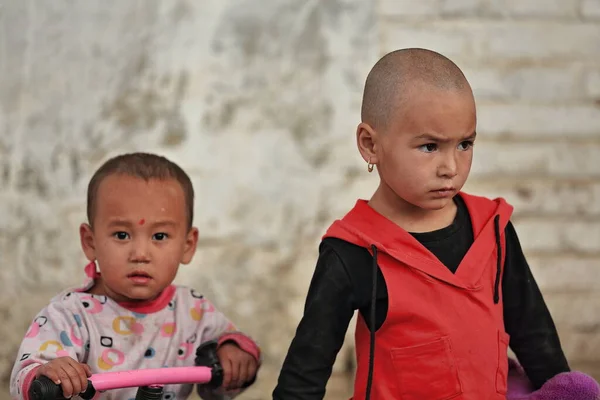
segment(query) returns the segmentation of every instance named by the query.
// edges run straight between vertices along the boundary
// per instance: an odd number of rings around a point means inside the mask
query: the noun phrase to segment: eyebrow
[[[123,219],[117,218],[115,218],[111,220],[110,221],[108,225],[109,227],[118,226],[125,226],[130,227],[138,224],[131,221]],[[150,223],[146,223],[146,225],[149,225],[154,227],[163,226],[175,226],[178,224],[174,221],[170,220],[161,220]]]
[[[442,136],[437,135],[430,133],[424,133],[415,137],[416,140],[423,139],[439,142],[443,143],[452,141],[452,140]],[[477,134],[478,133],[474,132],[468,136],[461,138],[461,140],[474,140]]]

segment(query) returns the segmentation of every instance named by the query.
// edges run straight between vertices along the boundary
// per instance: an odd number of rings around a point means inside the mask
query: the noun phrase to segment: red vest
[[[501,294],[501,274],[504,263],[504,230],[512,213],[512,207],[502,199],[491,200],[461,193],[469,211],[474,233],[474,242],[454,274],[410,234],[375,211],[363,200],[359,200],[351,211],[341,220],[335,221],[324,237],[336,237],[366,248],[373,254],[372,245],[377,249],[377,262],[385,278],[389,299],[387,318],[375,335],[375,343],[371,400],[482,400],[506,398],[508,365],[507,352],[509,338],[504,328]],[[370,354],[370,332],[363,318],[359,315],[355,334],[357,365],[353,399],[365,400]]]

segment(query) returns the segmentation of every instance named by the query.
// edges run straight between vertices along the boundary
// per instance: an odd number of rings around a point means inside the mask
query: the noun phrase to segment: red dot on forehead
[[[145,221],[146,220],[142,218],[142,219],[139,220],[139,225],[144,225]]]

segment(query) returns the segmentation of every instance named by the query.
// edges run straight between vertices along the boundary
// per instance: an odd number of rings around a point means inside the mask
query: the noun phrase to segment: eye
[[[164,240],[168,238],[168,235],[165,233],[160,232],[153,235],[153,240],[160,241]]]
[[[424,152],[428,153],[433,152],[436,150],[437,150],[437,144],[433,143],[429,143],[424,145],[419,146],[419,149]]]
[[[125,240],[129,239],[129,234],[125,232],[119,231],[121,232],[115,232],[113,235],[116,239],[121,240]]]
[[[465,151],[472,147],[474,145],[473,141],[464,141],[459,144],[458,149],[462,151]]]

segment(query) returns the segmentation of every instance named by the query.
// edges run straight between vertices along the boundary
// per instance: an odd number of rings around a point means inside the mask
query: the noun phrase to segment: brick
[[[597,365],[600,352],[600,335],[597,333],[581,333],[559,330],[560,338],[562,347],[565,354],[570,363],[588,363]]]
[[[481,0],[447,0],[442,3],[442,14],[448,16],[466,16],[480,14],[484,8],[485,2]]]
[[[544,294],[551,293],[553,297],[558,293],[568,293],[600,291],[600,281],[596,279],[589,279],[600,274],[600,257],[596,258],[592,257],[580,257],[564,255],[552,256],[534,255],[526,258],[538,285]]]
[[[528,100],[546,102],[563,102],[570,100],[583,98],[584,94],[580,87],[581,69],[575,66],[555,68],[549,67],[529,67],[508,69],[504,68],[496,68],[490,66],[471,68],[462,68],[473,89],[477,100]]]
[[[596,100],[600,99],[600,69],[595,71],[590,71],[586,73],[585,88],[588,95]]]
[[[464,55],[469,49],[470,43],[472,39],[469,37],[470,33],[459,29],[446,31],[433,28],[431,29],[410,26],[406,24],[384,22],[381,35],[382,39],[381,44],[382,51],[386,53],[401,48],[417,47],[426,48],[441,52],[446,56],[452,59],[458,59]]]
[[[424,0],[417,2],[409,0],[381,0],[378,9],[378,14],[385,17],[405,17],[439,15],[441,0]]]
[[[544,295],[546,304],[551,312],[555,322],[563,327],[563,329],[571,332],[582,333],[590,333],[593,331],[600,334],[600,295],[590,292],[582,293],[568,293],[561,294],[553,293]]]
[[[478,180],[470,177],[468,187],[472,189],[473,193],[493,198],[502,197],[515,207],[514,216],[535,216],[546,217],[550,216],[589,217],[600,217],[600,182],[593,183],[581,181],[534,179],[527,179],[526,181],[512,180],[503,181],[487,179]]]
[[[570,62],[577,59],[590,60],[596,60],[600,53],[600,46],[598,46],[598,37],[600,37],[600,26],[594,25],[542,22],[520,22],[510,23],[502,22],[485,30],[487,46],[486,57],[509,59],[521,62],[528,59],[533,59],[539,61],[544,60],[555,64],[559,58],[568,58]]]
[[[579,9],[579,0],[529,0],[525,1],[521,0],[505,0],[501,1],[488,1],[488,13],[505,17],[528,18],[546,18],[550,17],[557,18],[573,18],[577,17]]]
[[[558,254],[569,252],[580,254],[587,254],[600,257],[600,224],[596,222],[572,221],[560,221],[560,222],[544,219],[513,219],[523,250],[525,254],[534,252]]]
[[[496,68],[480,67],[473,68],[469,67],[463,67],[462,70],[470,84],[473,90],[477,102],[484,100],[504,100],[514,97],[514,94],[506,83],[506,74],[501,70]]]
[[[378,14],[383,17],[401,18],[406,17],[440,16],[449,15],[470,15],[475,14],[482,9],[483,0],[455,0],[451,1],[443,0],[421,0],[417,2],[412,0],[383,0],[379,2]]]
[[[572,143],[546,143],[542,142],[526,143],[486,143],[482,141],[475,145],[475,151],[474,160],[471,172],[471,178],[505,178],[509,176],[521,179],[525,177],[541,177],[550,176],[554,179],[569,177],[581,179],[586,178],[600,177],[600,144]]]
[[[600,54],[598,39],[600,35],[600,24],[571,24],[552,21],[541,21],[537,22],[508,20],[492,21],[482,19],[463,21],[435,21],[425,24],[402,21],[386,20],[382,21],[382,48],[387,51],[401,47],[419,46],[434,49],[452,57],[463,66],[472,65],[486,65],[500,62],[525,64],[526,63],[565,64],[564,60],[571,62],[578,60],[595,61]]]
[[[528,136],[546,137],[559,136],[579,137],[586,136],[596,137],[600,132],[600,111],[598,107],[593,105],[541,105],[519,104],[514,102],[509,104],[490,104],[482,103],[478,104],[478,130],[485,135],[495,136],[505,134],[514,134],[519,137]]]
[[[597,358],[590,361],[571,361],[569,364],[573,371],[579,371],[584,373],[590,376],[596,380],[596,381],[600,381],[600,363]]]
[[[600,19],[600,0],[582,0],[580,10],[582,16],[587,19]]]

